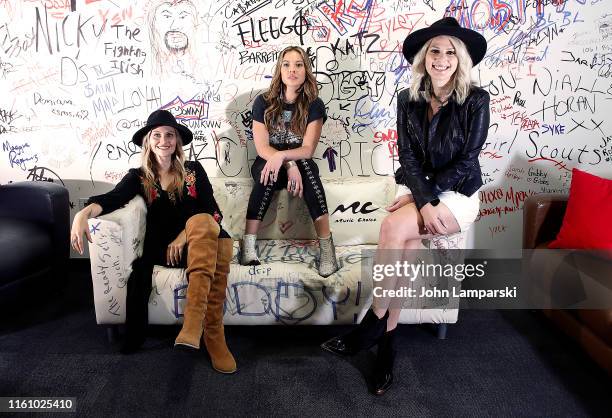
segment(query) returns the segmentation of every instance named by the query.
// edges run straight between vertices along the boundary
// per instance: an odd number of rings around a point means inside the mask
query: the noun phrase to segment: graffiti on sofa
[[[93,281],[103,288],[103,293],[107,298],[107,310],[111,315],[120,316],[121,306],[120,302],[115,297],[115,292],[114,287],[121,289],[126,286],[126,280],[119,254],[112,254],[111,249],[114,245],[121,244],[121,233],[115,228],[109,228],[102,231],[99,229],[100,223],[90,225],[90,232],[96,236],[95,244],[99,251],[96,256],[96,269],[93,275]]]
[[[353,322],[357,322],[357,317],[366,298],[362,298],[362,282],[358,281],[353,289],[349,287],[335,288],[323,285],[319,286],[309,286],[301,282],[288,282],[281,278],[275,278],[270,285],[248,281],[244,281],[231,284],[227,290],[228,294],[224,306],[224,314],[228,313],[233,316],[258,317],[270,315],[274,317],[276,322],[291,325],[298,324],[311,318],[314,314],[333,317],[334,322],[341,316],[352,315]],[[181,285],[174,289],[174,314],[177,319],[183,316],[182,302],[186,297],[187,285]]]
[[[279,263],[292,264],[304,264],[309,268],[316,269],[316,262],[319,251],[316,245],[312,245],[317,241],[294,240],[290,240],[278,242],[273,240],[259,241],[257,248],[258,257],[263,264]],[[341,268],[345,265],[350,265],[362,263],[363,258],[361,252],[338,254],[338,262]]]
[[[330,317],[335,321],[350,316],[352,321],[356,322],[359,313],[366,300],[363,281],[359,280],[351,280],[349,276],[343,273],[349,266],[361,263],[364,257],[360,251],[338,254],[338,261],[341,269],[331,282],[319,283],[320,278],[316,273],[316,262],[317,248],[308,241],[289,241],[280,242],[272,241],[260,241],[259,246],[259,256],[263,265],[247,267],[243,271],[244,280],[234,282],[228,285],[226,302],[224,307],[225,313],[232,316],[255,317],[272,316],[276,322],[287,324],[298,324],[318,316]],[[187,287],[186,283],[181,283],[173,289],[174,295],[173,313],[176,319],[181,317]],[[308,273],[295,271],[279,272],[272,264],[300,264],[312,271],[312,276]]]

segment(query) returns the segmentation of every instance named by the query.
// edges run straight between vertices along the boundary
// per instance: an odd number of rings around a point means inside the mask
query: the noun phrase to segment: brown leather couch
[[[569,309],[565,310],[553,309],[544,310],[545,315],[567,334],[576,340],[594,360],[612,375],[612,309]],[[545,249],[550,241],[554,240],[561,226],[567,203],[568,196],[559,194],[539,194],[528,197],[524,204],[523,235],[523,249]],[[608,290],[612,281],[612,268],[606,268],[610,275],[596,278],[601,282],[605,282]],[[592,263],[582,264],[586,266],[602,262],[601,257]],[[606,264],[612,267],[612,262],[607,258]],[[612,306],[612,301],[607,305]]]

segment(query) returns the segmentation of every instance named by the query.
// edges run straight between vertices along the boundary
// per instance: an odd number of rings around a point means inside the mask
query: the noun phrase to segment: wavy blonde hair
[[[263,97],[268,106],[265,111],[264,116],[264,123],[269,132],[279,130],[279,126],[282,122],[283,102],[283,98],[286,87],[282,81],[281,72],[282,61],[285,55],[289,52],[294,51],[300,54],[305,66],[305,81],[298,90],[298,96],[295,103],[295,110],[293,110],[289,130],[298,135],[303,136],[306,130],[307,124],[309,106],[318,96],[318,89],[316,80],[312,70],[309,58],[304,50],[297,46],[289,46],[282,51],[277,62],[269,89],[264,93]]]
[[[153,128],[144,136],[141,154],[141,167],[143,174],[143,184],[147,201],[150,204],[153,200],[153,192],[156,188],[155,184],[159,179],[159,167],[154,153],[152,152],[149,140]],[[169,194],[174,193],[181,200],[183,196],[183,189],[186,172],[184,166],[185,157],[183,149],[183,142],[179,132],[174,128],[176,139],[177,137],[175,151],[172,156],[171,167],[170,165],[169,173],[172,179],[167,191]]]
[[[447,36],[454,48],[458,61],[458,65],[456,70],[451,79],[453,94],[457,103],[463,104],[470,92],[472,87],[471,72],[473,65],[472,61],[464,42],[457,37]],[[409,95],[410,99],[416,101],[422,98],[429,102],[431,101],[431,93],[432,86],[431,79],[425,68],[425,56],[434,38],[430,38],[414,56],[412,67],[412,82],[409,88]],[[424,89],[420,90],[423,84]]]

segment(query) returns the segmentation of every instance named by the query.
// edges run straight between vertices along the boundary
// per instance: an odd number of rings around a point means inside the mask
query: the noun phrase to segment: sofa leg
[[[108,340],[111,344],[115,342],[117,337],[117,325],[110,325],[106,327],[107,337]]]
[[[447,334],[448,324],[444,323],[440,323],[442,324],[438,324],[437,329],[437,335],[438,339],[442,340],[446,339]]]

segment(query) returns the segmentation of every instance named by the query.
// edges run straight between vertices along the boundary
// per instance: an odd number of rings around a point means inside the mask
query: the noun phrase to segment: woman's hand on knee
[[[403,195],[396,198],[392,204],[385,208],[388,212],[393,212],[408,204],[414,203],[414,200],[411,194],[406,194],[408,195]]]
[[[175,266],[179,264],[181,260],[183,252],[186,242],[186,233],[184,230],[167,246],[167,259],[166,261],[167,265]]]
[[[428,203],[419,210],[423,219],[423,223],[427,233],[437,235],[447,234],[447,228],[442,219],[444,218],[441,216],[440,207],[441,203],[434,207],[434,206]]]
[[[278,174],[281,167],[284,161],[284,155],[282,151],[278,151],[270,157],[267,161],[261,172],[260,177],[260,182],[265,186],[276,182],[278,178]]]
[[[438,211],[438,218],[443,225],[445,230],[444,233],[446,235],[453,234],[461,231],[461,228],[452,212],[450,210],[447,205],[442,202],[440,202],[436,208]]]
[[[299,196],[301,199],[303,196],[303,186],[301,174],[297,166],[295,165],[287,169],[288,181],[287,188],[288,192],[294,196],[294,197]]]

